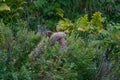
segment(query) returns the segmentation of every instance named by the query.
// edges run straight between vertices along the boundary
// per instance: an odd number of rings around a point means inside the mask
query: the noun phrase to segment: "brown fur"
[[[63,32],[55,32],[47,31],[47,36],[50,38],[47,40],[42,40],[38,45],[38,47],[37,47],[32,51],[31,52],[29,55],[29,58],[35,57],[34,56],[39,54],[40,52],[41,54],[41,51],[45,43],[49,41],[50,46],[54,46],[55,42],[58,42],[60,46],[60,50],[58,51],[61,51],[65,49],[66,49],[67,46],[66,35],[68,32],[67,31]]]
[[[43,47],[47,40],[45,41],[46,40],[42,40],[35,49],[34,49],[30,52],[29,57],[31,59],[36,56],[40,53],[41,53]]]
[[[66,34],[63,32],[55,32],[51,35],[50,39],[50,43],[52,46],[56,43],[54,42],[58,42],[60,46],[60,47],[64,47],[65,46],[65,42]]]

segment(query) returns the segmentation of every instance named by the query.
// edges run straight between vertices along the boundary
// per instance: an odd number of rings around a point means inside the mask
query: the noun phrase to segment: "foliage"
[[[5,2],[0,3],[0,4],[3,4],[3,6],[1,5],[1,8],[4,9],[4,8],[8,10],[3,11],[0,12],[0,20],[3,20],[4,23],[7,24],[9,22],[13,23],[13,22],[17,22],[19,18],[20,19],[20,14],[23,13],[22,11],[24,11],[23,6],[25,2],[24,0],[16,0],[15,2],[14,0],[5,0]],[[5,7],[3,8],[3,7]]]
[[[93,14],[91,21],[91,25],[97,27],[97,26],[102,27],[103,27],[102,22],[101,24],[102,20],[101,13],[99,12],[97,12]]]
[[[96,62],[93,61],[96,55],[96,49],[99,47],[93,48],[94,46],[85,42],[80,38],[75,38],[75,36],[76,35],[72,34],[73,35],[68,38],[68,49],[64,51],[58,52],[58,46],[57,42],[56,45],[52,47],[47,46],[47,44],[45,45],[43,49],[43,53],[38,56],[35,60],[31,62],[31,66],[30,68],[32,71],[35,70],[33,73],[34,75],[32,76],[36,79],[40,78],[42,80],[47,79],[62,80],[66,79],[73,80],[71,79],[79,80],[79,79],[83,80],[90,79],[93,74],[95,74],[96,70]],[[90,46],[85,46],[88,45]],[[36,77],[34,76],[37,75]],[[77,47],[74,47],[75,46]]]
[[[119,33],[120,35],[120,30],[114,27],[114,26],[118,26],[116,27],[120,26],[118,24],[110,25],[110,23],[108,27],[110,28],[107,28],[108,33],[107,34],[103,34],[101,35],[103,39],[102,42],[103,40],[103,46],[106,48],[104,48],[106,52],[105,53],[108,58],[108,59],[110,62],[110,64],[112,64],[111,74],[113,74],[117,76],[119,80],[120,77],[117,75],[120,75],[119,71],[116,70],[120,67],[118,67],[120,62],[119,61],[120,54],[118,53],[120,53],[120,49],[118,48],[120,48],[119,44],[120,40]],[[110,74],[108,74],[108,77],[110,77]]]
[[[118,17],[120,17],[119,7],[118,9],[119,5],[120,7],[119,2],[120,4],[119,0],[89,0],[91,1],[87,0],[85,3],[86,5],[85,9],[87,14],[88,12],[91,16],[94,12],[99,11],[101,11],[103,14],[103,16],[107,17],[107,21],[120,22],[118,19]]]
[[[89,29],[89,28],[88,15],[84,15],[84,16],[76,20],[78,21],[75,22],[77,27],[78,27],[78,30],[83,31],[83,32]]]
[[[48,79],[61,80],[67,79],[72,80],[72,79],[77,80],[86,80],[86,79],[90,80],[94,79],[99,80],[100,76],[100,75],[104,76],[104,73],[98,73],[96,72],[101,72],[101,70],[104,72],[105,65],[102,65],[102,70],[100,66],[99,68],[101,62],[103,63],[101,60],[104,54],[108,55],[108,59],[109,57],[111,63],[115,65],[111,70],[111,74],[113,74],[119,77],[119,53],[120,49],[119,42],[120,38],[119,36],[120,32],[119,31],[118,25],[117,23],[117,28],[111,29],[107,29],[107,30],[109,34],[107,34],[103,33],[98,35],[92,34],[88,34],[88,37],[82,37],[81,34],[76,33],[71,33],[68,37],[68,48],[65,50],[59,50],[59,46],[57,42],[54,47],[49,46],[49,43],[45,43],[45,44],[42,50],[42,53],[37,56],[31,62],[28,57],[28,53],[33,49],[40,39],[38,37],[34,32],[30,32],[25,28],[21,28],[17,33],[15,37],[11,38],[7,37],[7,38],[12,39],[11,46],[12,49],[8,52],[6,47],[1,47],[0,56],[2,56],[0,60],[0,69],[1,67],[0,74],[0,79],[9,79],[29,79],[27,80],[35,79],[39,79],[44,80]],[[4,36],[0,38],[2,41],[6,36],[4,33],[11,35],[13,33],[12,32],[9,28],[4,26],[0,28],[0,30],[2,33],[0,36]],[[110,75],[108,73],[107,76],[103,79],[111,78],[109,77]],[[97,74],[98,78],[95,77]],[[3,46],[3,41],[1,43]],[[110,27],[114,27],[112,26],[107,26]]]
[[[0,1],[1,2],[0,5],[0,11],[9,10],[10,10],[10,9],[6,3],[2,3],[5,1],[3,0],[4,1]]]
[[[0,50],[6,50],[4,49],[8,50],[9,50],[9,49],[12,44],[13,40],[13,36],[12,32],[9,28],[2,25],[0,25]],[[1,22],[1,24],[2,24],[2,23]]]
[[[39,9],[41,13],[37,13],[42,16],[40,18],[41,23],[45,23],[47,24],[49,28],[55,28],[56,24],[59,20],[60,19],[64,17],[65,17],[73,21],[77,18],[81,16],[81,14],[88,14],[88,17],[92,16],[92,14],[98,11],[102,12],[103,13],[102,16],[106,17],[107,21],[120,22],[119,19],[120,15],[119,15],[120,13],[119,8],[120,4],[119,6],[119,1],[115,0],[107,0],[109,1],[101,0],[89,0],[91,1],[87,0],[84,1],[80,0],[62,0],[58,1],[58,0],[51,1],[43,0],[45,1],[40,0],[36,0],[34,3],[34,4],[37,8],[38,9]],[[42,4],[37,5],[37,2]],[[49,7],[45,6],[48,5],[49,5]],[[56,15],[57,14],[59,15]]]
[[[15,38],[16,42],[14,42],[15,46],[14,45],[15,51],[17,50],[18,53],[20,50],[20,54],[21,52],[24,53],[29,53],[30,50],[31,52],[31,48],[34,47],[35,44],[39,42],[39,38],[40,39],[38,35],[35,35],[35,33],[31,31],[32,32],[28,32],[27,29],[22,28],[24,29],[22,29],[17,32],[16,39]],[[23,36],[23,34],[24,34],[24,35]],[[15,52],[15,53],[16,53],[17,52]]]
[[[57,80],[109,80],[120,79],[120,22],[120,11],[119,6],[120,0],[0,0],[0,58],[0,80]],[[44,37],[36,34],[38,25],[43,25],[48,26],[44,28],[61,31],[68,30],[70,34],[67,35],[67,49],[63,50],[59,48],[59,44],[57,42],[54,46],[50,46],[48,41],[46,42],[42,49],[41,53],[40,53],[32,60],[28,58],[29,54]],[[44,36],[45,41],[49,37]],[[41,26],[39,27],[41,28],[45,26]],[[35,32],[32,30],[36,30]]]
[[[105,33],[105,29],[103,27],[102,21],[102,17],[100,12],[95,12],[93,15],[91,20],[89,22],[88,17],[88,15],[87,14],[82,17],[79,18],[73,23],[68,19],[61,20],[59,21],[57,26],[57,30],[69,30],[70,32],[73,31],[77,31],[78,30],[79,31],[93,33],[93,32],[96,33],[100,33],[104,31]]]
[[[20,21],[18,20],[27,20],[27,25],[28,23],[29,28],[37,31],[36,29],[38,24],[43,24],[47,25],[47,28],[53,30],[55,29],[55,27],[60,19],[63,19],[64,17],[70,19],[72,21],[73,21],[80,17],[80,16],[84,14],[88,14],[88,16],[89,20],[91,15],[97,11],[98,11],[102,12],[102,16],[106,17],[106,20],[105,25],[107,21],[108,22],[113,22],[118,23],[120,22],[119,19],[120,16],[119,5],[120,7],[119,2],[120,4],[119,0],[106,0],[108,1],[102,0],[84,0],[86,1],[78,0],[52,0],[54,1],[46,0],[15,0],[17,1],[11,0],[2,0],[1,3],[0,2],[2,8],[0,9],[4,9],[0,12],[0,20],[4,20],[3,21],[6,25],[8,21],[9,22],[15,23]],[[5,6],[2,6],[3,5]]]
[[[75,29],[74,26],[74,24],[68,19],[64,18],[64,20],[60,20],[58,23],[57,28],[57,30],[67,30],[71,31]]]
[[[16,36],[11,35],[13,34],[11,30],[8,27],[4,26],[0,26],[0,57],[1,55],[0,64],[0,69],[1,67],[0,74],[0,79],[27,79],[31,80],[30,75],[31,77],[31,72],[28,70],[26,66],[28,65],[25,63],[29,61],[27,56],[28,54],[31,50],[38,42],[40,40],[39,36],[38,36],[33,32],[28,32],[27,29],[24,28],[18,31]]]
[[[58,20],[62,17],[63,17],[64,13],[64,11],[60,8],[60,4],[55,0],[54,1],[42,0],[37,0],[33,1],[33,2],[30,6],[29,4],[29,9],[31,9],[31,11],[29,11],[29,14],[31,14],[35,15],[37,20],[40,21],[40,24],[45,24],[49,27],[46,28],[52,29],[56,27],[55,26]],[[39,24],[38,22],[37,24]]]

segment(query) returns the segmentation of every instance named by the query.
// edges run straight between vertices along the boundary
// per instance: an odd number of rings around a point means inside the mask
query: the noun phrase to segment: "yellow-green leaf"
[[[5,3],[0,3],[0,11],[2,11],[6,10],[10,11],[10,10],[9,6]]]
[[[78,28],[78,32],[79,31],[85,32],[85,29],[81,28]]]

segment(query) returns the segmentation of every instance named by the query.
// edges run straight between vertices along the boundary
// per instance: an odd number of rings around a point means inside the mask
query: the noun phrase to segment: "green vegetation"
[[[0,0],[0,58],[0,80],[119,80],[120,78],[120,20],[120,0]],[[70,32],[67,35],[67,41],[68,47],[64,50],[59,51],[59,44],[57,43],[53,46],[49,46],[49,42],[45,42],[45,43],[38,55],[31,59],[28,56],[33,49],[36,48],[40,41],[44,39],[49,39],[45,34],[47,30],[58,31],[62,31],[66,30]]]

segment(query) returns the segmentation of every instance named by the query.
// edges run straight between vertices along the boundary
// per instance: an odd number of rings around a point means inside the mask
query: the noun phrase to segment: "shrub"
[[[5,50],[5,49],[9,52],[13,42],[13,36],[12,32],[9,28],[2,25],[0,25],[0,50]]]
[[[78,37],[74,37],[76,36],[73,33],[68,39],[68,46],[67,50],[59,52],[59,48],[57,42],[55,46],[51,47],[47,46],[47,44],[45,45],[43,49],[43,53],[35,60],[31,62],[31,64],[30,69],[35,72],[32,73],[33,75],[34,73],[33,78],[37,79],[38,78],[42,80],[50,79],[59,80],[66,80],[64,79],[73,80],[84,80],[88,79],[90,80],[92,75],[94,75],[96,72],[96,61],[94,61],[96,54],[100,54],[99,53],[101,50],[96,47],[98,46],[94,47],[95,43],[94,45],[91,45],[91,43],[87,43],[82,39]],[[38,75],[35,77],[34,75]],[[98,53],[96,53],[97,51]]]
[[[0,57],[1,55],[0,64],[0,69],[1,67],[0,74],[0,79],[6,79],[4,80],[14,79],[12,80],[17,79],[24,79],[31,80],[31,73],[27,67],[27,66],[29,63],[28,55],[29,53],[33,48],[38,43],[40,39],[41,38],[34,33],[35,32],[29,31],[28,33],[27,29],[24,28],[19,30],[16,35],[17,36],[13,36],[12,33],[12,32],[8,27],[2,26],[0,26]]]
[[[76,31],[87,33],[98,34],[106,31],[105,30],[103,27],[102,20],[103,19],[100,12],[95,12],[93,15],[91,20],[89,22],[88,17],[88,15],[87,14],[82,17],[79,18],[73,23],[68,19],[61,20],[59,21],[57,26],[57,30],[67,30],[71,32]]]

